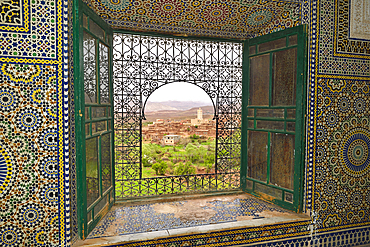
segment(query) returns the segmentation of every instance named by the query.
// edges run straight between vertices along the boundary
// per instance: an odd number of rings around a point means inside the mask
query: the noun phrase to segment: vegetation
[[[214,173],[216,156],[215,151],[215,139],[208,138],[203,136],[192,135],[188,138],[181,138],[179,142],[174,146],[166,146],[142,142],[142,178],[151,178],[161,176],[171,176],[191,174],[195,174]],[[135,178],[139,178],[139,174],[137,169],[133,168],[139,166],[139,161],[134,158],[140,152],[137,146],[136,152],[130,152],[129,157],[120,146],[129,145],[134,142],[136,137],[132,135],[128,136],[124,136],[116,132],[115,141],[116,147],[115,151],[116,167],[116,171],[123,171],[116,180],[116,192],[118,197],[140,195],[147,193],[163,194],[184,192],[190,190],[203,190],[205,185],[201,181],[197,181],[195,176],[186,178],[185,186],[169,187],[164,187],[168,180],[162,180],[146,182],[144,183],[138,180],[134,181],[125,181],[127,173],[127,179],[131,179],[134,173]],[[218,157],[235,157],[235,159],[229,159],[229,168],[238,170],[240,166],[240,147],[232,145],[230,148],[219,150]],[[232,179],[226,184],[224,180],[225,175],[218,175],[213,177],[205,187],[210,188],[237,188],[239,184],[234,184]],[[223,140],[225,143],[233,143],[241,134],[237,132],[232,136]],[[146,191],[141,191],[144,187]],[[181,179],[176,182],[180,183]],[[123,158],[128,157],[128,159]]]
[[[153,124],[153,122],[142,122],[142,126],[145,127],[149,125],[149,124]]]
[[[196,170],[195,167],[192,166],[190,161],[189,161],[184,164],[181,162],[178,163],[174,171],[174,174],[177,175],[182,175],[195,174]]]
[[[168,167],[167,163],[163,161],[159,162],[157,162],[152,165],[152,169],[156,172],[156,175],[165,175],[165,173]]]
[[[162,146],[150,143],[142,143],[142,150],[143,177],[151,177],[161,175],[179,175],[196,174],[199,170],[203,173],[209,173],[214,166],[215,160],[215,141],[208,139],[202,139],[198,136],[194,135],[189,138],[183,139],[175,146]],[[203,140],[198,142],[192,140]]]

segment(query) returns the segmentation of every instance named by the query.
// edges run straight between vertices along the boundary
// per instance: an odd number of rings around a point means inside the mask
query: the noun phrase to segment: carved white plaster
[[[349,34],[351,39],[352,38],[365,39],[370,40],[370,1],[368,0],[350,0],[351,2],[350,9],[351,7],[350,16],[350,30]]]

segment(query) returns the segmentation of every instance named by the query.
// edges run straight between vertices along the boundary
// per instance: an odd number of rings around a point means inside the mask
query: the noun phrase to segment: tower
[[[200,107],[197,111],[197,119],[199,120],[203,120],[202,111],[202,110]]]

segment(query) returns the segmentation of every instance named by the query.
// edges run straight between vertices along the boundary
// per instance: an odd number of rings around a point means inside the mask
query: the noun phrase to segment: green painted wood
[[[89,233],[96,225],[103,216],[101,212],[94,217],[95,206],[105,197],[107,197],[109,209],[114,201],[110,202],[109,196],[114,186],[104,192],[102,189],[102,174],[101,135],[107,133],[111,135],[111,142],[112,172],[114,167],[113,136],[113,120],[112,93],[110,93],[110,104],[100,104],[100,96],[99,49],[99,43],[106,44],[109,48],[110,67],[112,63],[112,29],[85,4],[82,1],[74,0],[74,67],[75,71],[74,75],[75,89],[76,146],[77,180],[77,185],[78,217],[79,237],[84,240]],[[92,36],[96,41],[96,45],[95,49],[97,60],[97,71],[96,75],[97,81],[97,104],[85,104],[84,93],[84,84],[83,77],[84,71],[83,66],[83,33],[85,32]],[[99,198],[87,208],[86,167],[86,152],[85,141],[92,138],[98,138],[98,146],[99,194]],[[90,19],[100,26],[108,36],[108,42],[101,39],[89,30],[83,27],[82,22],[83,15],[87,16],[90,24]],[[111,112],[110,117],[106,117],[97,119],[92,119],[92,106],[110,107]],[[111,120],[111,130],[107,130],[92,135],[92,124],[102,120]],[[89,136],[86,138],[85,123],[89,123]],[[88,213],[92,213],[92,222],[87,222],[87,217]],[[87,114],[89,119],[85,119],[85,105],[89,109]],[[112,69],[109,68],[109,80],[112,80]],[[112,175],[112,186],[114,181]],[[108,88],[112,91],[112,86]],[[107,212],[107,210],[102,210],[102,212]]]
[[[298,45],[287,47],[276,49],[272,50],[275,52],[286,50],[297,47],[299,46]],[[253,57],[262,55],[267,54],[268,54],[272,51],[265,51],[267,52],[263,52],[257,53],[255,54],[250,56],[250,58]]]
[[[304,141],[305,135],[306,82],[307,61],[307,26],[303,25],[274,33],[258,37],[244,42],[243,81],[243,96],[242,100],[243,104],[242,119],[242,142],[241,165],[241,173],[242,189],[247,192],[260,197],[262,196],[256,189],[256,184],[263,184],[269,187],[280,190],[282,194],[282,200],[278,199],[271,199],[272,202],[287,209],[293,210],[299,213],[302,209],[303,203],[303,178],[304,156],[305,145]],[[297,48],[297,61],[296,106],[272,106],[272,79],[273,53],[279,51],[287,50],[288,49]],[[271,174],[271,133],[291,134],[295,135],[295,157],[293,181],[294,185],[294,190],[283,188],[269,183]],[[249,62],[251,57],[259,56],[265,54],[270,54],[270,63],[269,68],[270,72],[269,85],[269,106],[249,106],[249,79],[250,67]],[[252,178],[247,177],[248,163],[248,147],[247,132],[248,130],[268,132],[268,147],[267,173],[266,182],[262,182]],[[267,42],[283,38],[285,37],[285,47],[264,52],[258,52],[258,45]],[[264,120],[280,122],[284,122],[284,130],[261,129],[257,129],[257,120]],[[257,109],[284,109],[284,118],[264,117],[257,117]],[[298,35],[298,45],[289,46],[289,35]],[[287,118],[287,109],[296,109],[296,116],[292,119]],[[295,121],[295,132],[287,131],[287,123]],[[289,192],[293,194],[293,203],[285,201],[285,194]],[[256,46],[256,53],[249,56],[249,46]],[[248,109],[254,109],[254,116],[247,117]],[[253,129],[248,127],[248,121],[254,121]],[[252,184],[252,188],[246,188],[247,180]]]
[[[82,45],[82,39],[80,38],[81,32],[80,27],[80,23],[82,22],[79,9],[79,0],[73,0],[73,44],[74,80],[75,121],[76,127],[75,129],[76,133],[76,157],[77,189],[77,200],[78,210],[77,214],[78,218],[78,233],[80,238],[84,238],[85,234],[86,224],[86,193],[85,195],[86,188],[86,184],[79,182],[86,179],[84,175],[84,169],[82,165],[84,158],[84,137],[81,135],[84,130],[83,121],[84,109],[80,107],[82,106],[83,97],[81,92],[83,92],[83,84],[81,87],[81,71],[80,60],[82,55],[82,51],[80,48]]]
[[[247,128],[247,130],[257,130],[263,132],[271,132],[285,134],[290,134],[295,135],[295,132],[291,132],[282,130],[266,129],[261,129],[257,128],[251,129],[253,128]]]
[[[269,158],[271,154],[271,131],[268,131],[268,139],[267,144],[268,142],[267,151],[267,177],[266,179],[268,185],[270,182],[270,176],[271,172],[270,167],[271,159]]]
[[[303,82],[297,85],[297,90],[296,99],[299,104],[297,106],[296,115],[301,116],[299,119],[296,116],[296,129],[301,133],[296,139],[296,162],[298,162],[302,165],[297,165],[294,178],[294,183],[297,184],[297,190],[295,190],[294,197],[297,198],[297,202],[294,206],[295,211],[300,212],[302,211],[303,199],[303,194],[304,190],[303,186],[304,182],[304,175],[305,153],[305,142],[306,106],[307,95],[306,88],[307,77],[308,43],[307,41],[308,37],[308,26],[304,24],[298,31],[298,46],[301,49],[297,49],[297,58],[298,62],[297,67],[297,80]]]
[[[269,96],[268,94],[269,100],[269,107],[268,105],[269,109],[272,105],[272,88],[273,72],[273,68],[272,70],[273,62],[273,53],[271,52],[268,54],[270,55],[269,70]],[[258,52],[258,49],[257,50]]]
[[[247,137],[248,117],[247,119],[248,111],[246,103],[248,99],[247,94],[248,96],[248,89],[249,83],[247,83],[249,80],[249,42],[247,39],[243,44],[243,50],[242,73],[242,108],[241,135],[241,157],[240,180],[240,187],[244,192],[246,189],[247,165]],[[254,111],[254,116],[256,116],[256,111]],[[254,128],[256,124],[254,120]]]

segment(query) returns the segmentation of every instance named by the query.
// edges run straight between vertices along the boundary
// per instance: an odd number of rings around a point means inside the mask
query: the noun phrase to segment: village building
[[[159,119],[152,123],[142,127],[142,133],[144,141],[149,141],[152,143],[167,145],[166,143],[170,143],[170,140],[164,138],[169,135],[175,135],[181,138],[188,138],[193,135],[203,136],[209,138],[214,138],[216,135],[216,125],[214,120],[203,119],[203,115],[200,107],[197,111],[197,118],[195,119],[180,120],[178,121]],[[198,124],[192,124],[196,122]]]
[[[177,144],[180,140],[180,135],[164,135],[162,139],[163,145],[172,145],[172,146]]]

